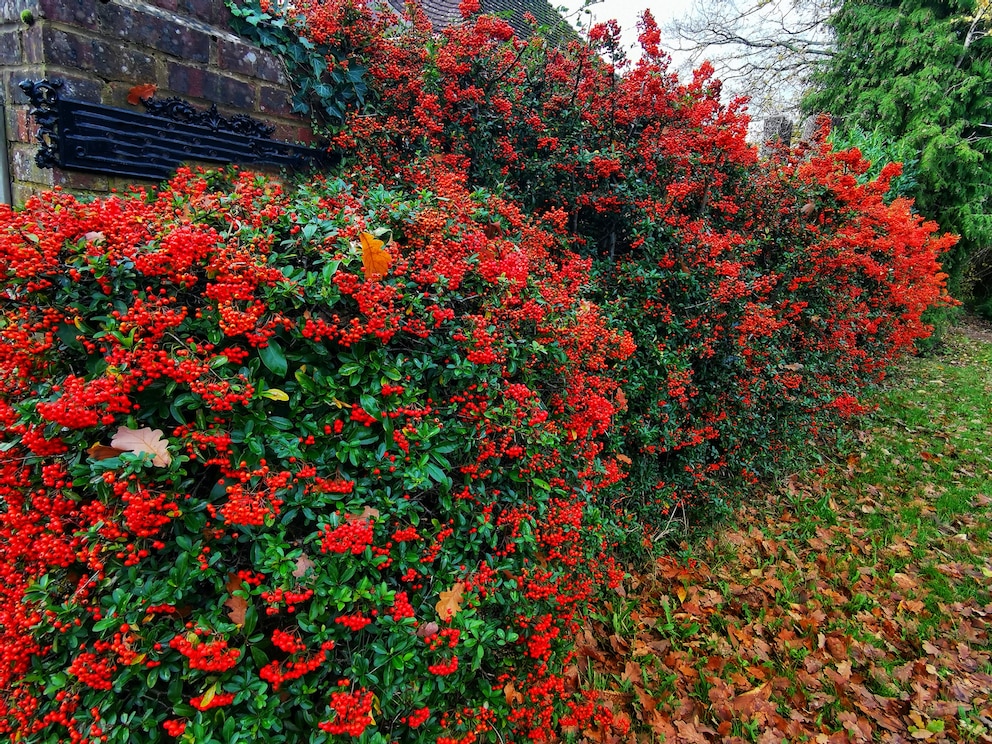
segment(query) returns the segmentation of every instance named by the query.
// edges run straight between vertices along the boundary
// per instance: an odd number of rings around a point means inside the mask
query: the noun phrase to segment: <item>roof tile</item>
[[[518,37],[525,38],[531,35],[531,26],[525,21],[525,14],[530,13],[536,18],[538,26],[548,27],[548,36],[553,43],[560,44],[578,38],[577,33],[547,0],[480,0],[481,13],[503,16],[513,28]],[[461,22],[459,7],[460,0],[419,0],[420,5],[436,30]],[[405,0],[389,0],[390,5],[397,11],[402,11]]]

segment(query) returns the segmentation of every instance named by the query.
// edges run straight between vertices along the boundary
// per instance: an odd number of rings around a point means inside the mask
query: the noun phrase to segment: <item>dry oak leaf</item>
[[[86,450],[87,454],[93,459],[100,461],[112,458],[122,454],[125,450],[118,449],[114,447],[100,444],[95,444]]]
[[[240,596],[231,596],[226,600],[224,604],[228,609],[228,615],[231,621],[236,625],[240,626],[244,624],[248,607],[247,600]]]
[[[368,506],[365,506],[361,514],[349,514],[344,517],[345,521],[349,523],[374,521],[378,519],[380,515],[379,510]]]
[[[245,588],[244,583],[237,575],[233,573],[229,575],[229,580],[224,587],[233,594],[224,602],[224,606],[228,608],[228,616],[233,623],[239,626],[244,625],[248,604],[247,600],[241,596],[236,596],[232,593]]]
[[[363,268],[366,279],[376,276],[380,276],[385,274],[392,259],[388,252],[383,249],[384,241],[379,240],[372,234],[363,232],[359,235],[362,247],[362,258]]]
[[[447,619],[457,614],[460,610],[464,592],[465,584],[459,581],[454,584],[450,590],[441,592],[439,600],[435,605],[435,609],[440,618]]]
[[[153,97],[157,90],[157,85],[151,83],[147,83],[134,86],[130,89],[127,97],[127,101],[130,105],[137,106],[143,99],[147,99]]]
[[[301,578],[316,565],[305,552],[297,560],[294,570],[291,574],[296,578]]]
[[[524,702],[524,698],[522,694],[515,689],[512,681],[506,684],[503,689],[507,703],[512,707],[516,707]]]
[[[152,430],[148,427],[136,430],[120,425],[111,442],[111,446],[119,450],[132,452],[154,454],[152,464],[157,467],[167,467],[171,462],[171,456],[168,451],[168,441],[162,438],[163,432],[159,429]]]

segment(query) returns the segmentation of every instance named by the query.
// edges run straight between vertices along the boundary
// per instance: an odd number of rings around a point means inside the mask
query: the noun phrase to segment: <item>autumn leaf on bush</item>
[[[292,574],[295,578],[302,578],[311,569],[316,565],[305,552],[297,559],[295,568]]]
[[[228,616],[233,623],[239,626],[244,624],[248,607],[248,601],[243,597],[233,593],[244,588],[244,583],[237,575],[233,573],[229,575],[229,580],[224,587],[233,594],[224,602],[224,606],[228,608]]]
[[[216,682],[203,693],[199,704],[202,706],[208,706],[211,701],[215,698],[219,688],[219,682]]]
[[[383,250],[384,242],[375,238],[372,234],[363,232],[359,235],[362,247],[362,259],[365,276],[367,279],[373,276],[380,276],[385,274],[392,259],[388,252]]]
[[[349,523],[368,521],[374,521],[379,518],[380,514],[379,510],[369,506],[365,506],[363,510],[360,514],[349,514],[344,517],[345,521]]]
[[[435,609],[441,619],[447,619],[457,614],[460,610],[465,586],[463,582],[456,582],[450,590],[441,592],[439,600],[435,605]]]
[[[95,444],[86,450],[87,454],[93,459],[100,461],[112,458],[121,454],[127,450],[120,449],[110,446],[99,444]]]
[[[518,691],[515,688],[512,681],[506,684],[503,689],[507,703],[512,707],[522,704],[524,701],[523,695]]]
[[[168,442],[162,438],[163,431],[159,429],[152,430],[148,427],[136,430],[121,425],[111,441],[111,446],[119,450],[138,453],[149,453],[155,455],[151,463],[158,467],[167,467],[171,462],[171,456],[168,451]]]
[[[137,85],[131,88],[127,97],[127,102],[131,105],[137,106],[143,99],[147,99],[153,97],[157,90],[157,85],[153,83],[146,83]]]

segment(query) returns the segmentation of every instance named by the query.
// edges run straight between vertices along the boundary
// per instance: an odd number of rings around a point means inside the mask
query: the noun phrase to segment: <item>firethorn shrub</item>
[[[629,335],[610,328],[594,305],[581,298],[591,264],[562,246],[562,213],[529,219],[510,203],[466,188],[439,172],[432,192],[356,191],[338,179],[291,192],[259,176],[181,173],[160,192],[85,204],[59,192],[32,199],[23,211],[3,210],[0,238],[4,307],[0,327],[0,496],[4,507],[0,539],[0,730],[19,741],[314,741],[349,735],[375,742],[547,737],[562,715],[582,724],[602,712],[578,696],[566,674],[579,611],[599,590],[620,578],[595,492],[610,482],[600,456],[618,388],[608,369],[634,351]],[[386,270],[369,270],[363,250],[381,236]],[[120,429],[144,433],[150,447],[118,448]]]
[[[357,0],[294,3],[283,15],[261,0],[228,0],[257,21],[243,31],[263,42],[271,24],[316,48],[324,44],[337,51],[326,64],[364,70],[369,106],[347,113],[345,125],[329,135],[369,181],[418,188],[429,187],[437,159],[463,174],[469,186],[499,192],[529,214],[566,213],[565,231],[572,249],[594,259],[590,296],[613,323],[634,335],[638,351],[615,369],[623,388],[607,450],[620,458],[605,461],[617,483],[602,494],[604,506],[636,512],[649,540],[664,534],[668,519],[692,510],[698,519],[739,485],[785,468],[793,446],[860,409],[859,396],[899,357],[932,332],[928,320],[949,304],[938,259],[955,241],[913,214],[898,165],[885,162],[886,149],[863,143],[875,162],[868,162],[857,149],[833,151],[823,138],[763,160],[746,140],[745,100],[721,101],[721,84],[705,64],[685,83],[669,71],[669,57],[659,48],[660,31],[647,11],[640,24],[641,55],[635,65],[626,61],[615,22],[591,27],[587,41],[556,45],[537,29],[529,39],[516,38],[507,21],[479,13],[479,2],[468,0],[460,4],[463,20],[437,32],[415,5],[402,19]]]
[[[362,89],[330,113],[345,123],[329,134],[348,157],[341,170],[290,187],[253,174],[181,172],[160,190],[85,203],[58,192],[34,198],[21,211],[0,207],[0,690],[0,731],[17,741],[442,742],[540,740],[589,727],[623,733],[627,721],[576,688],[575,637],[588,604],[620,580],[618,546],[652,542],[674,515],[705,512],[741,483],[776,473],[794,444],[862,409],[861,393],[930,330],[922,314],[949,303],[938,259],[952,242],[887,191],[898,165],[873,170],[857,149],[834,152],[824,140],[761,160],[747,142],[743,101],[720,102],[720,85],[705,66],[685,85],[669,72],[653,20],[644,15],[641,61],[626,69],[614,25],[594,27],[588,44],[554,45],[515,38],[508,24],[463,1],[464,22],[435,35],[415,8],[402,22],[357,0],[294,3],[284,18],[267,3],[242,3],[251,29],[278,23],[280,44],[328,55],[313,71],[363,70]]]

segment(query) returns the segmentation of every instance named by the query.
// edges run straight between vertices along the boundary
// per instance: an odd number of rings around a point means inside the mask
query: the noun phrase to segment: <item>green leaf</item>
[[[265,347],[258,348],[259,355],[263,363],[272,373],[281,378],[285,377],[288,371],[288,363],[284,353],[278,341],[274,339],[270,339]]]

